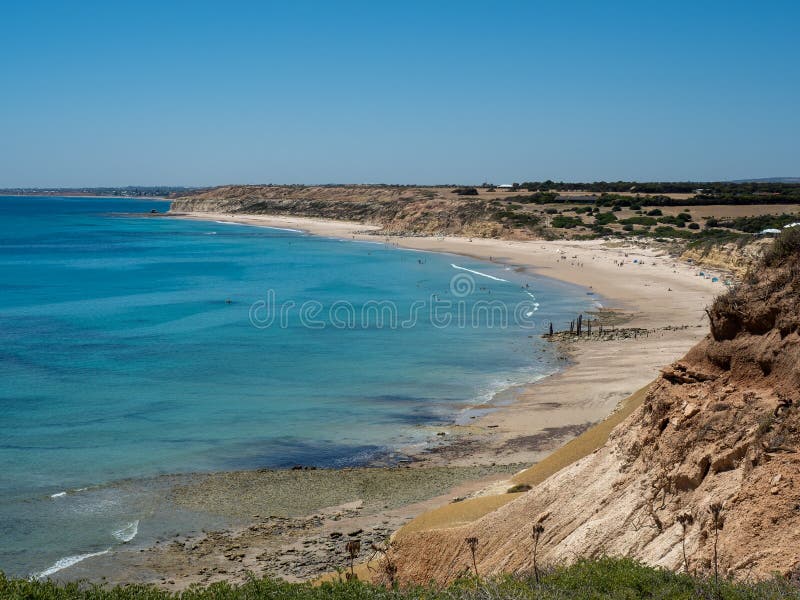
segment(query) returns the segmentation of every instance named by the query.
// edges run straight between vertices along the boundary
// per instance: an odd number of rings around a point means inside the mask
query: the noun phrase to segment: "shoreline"
[[[492,410],[465,423],[443,428],[447,434],[441,449],[421,453],[415,457],[434,465],[464,466],[492,462],[536,462],[583,430],[609,416],[624,399],[654,380],[661,368],[679,358],[707,333],[705,307],[726,285],[696,276],[698,269],[654,248],[638,247],[623,241],[523,241],[479,238],[388,236],[375,234],[381,227],[354,222],[300,217],[206,213],[166,213],[167,217],[288,229],[342,240],[381,242],[399,248],[459,255],[497,264],[582,287],[610,303],[601,311],[615,327],[647,330],[648,334],[629,337],[617,336],[603,341],[570,339],[555,341],[566,364],[560,370],[531,383],[515,385],[494,396],[505,395],[502,405],[494,401],[478,407]]]
[[[617,326],[649,330],[645,337],[615,335],[605,339],[563,339],[555,342],[567,365],[532,383],[514,386],[496,394],[490,403],[465,409],[479,412],[466,422],[436,428],[442,442],[409,454],[415,462],[392,468],[347,469],[341,472],[361,471],[368,480],[379,469],[387,486],[414,472],[415,491],[427,489],[428,493],[393,509],[362,510],[370,493],[361,490],[349,502],[316,508],[302,516],[240,514],[247,524],[220,531],[177,537],[147,548],[90,558],[77,569],[71,568],[60,574],[69,579],[112,573],[111,581],[151,582],[176,591],[192,584],[226,580],[242,581],[248,571],[263,572],[293,580],[313,578],[340,565],[342,546],[355,531],[366,550],[408,523],[439,508],[465,510],[476,497],[483,514],[519,495],[506,493],[521,473],[614,412],[622,401],[654,379],[660,368],[678,358],[706,334],[704,306],[725,287],[695,276],[692,268],[656,251],[601,242],[556,242],[375,235],[379,227],[359,223],[279,216],[163,213],[155,215],[286,229],[345,240],[385,243],[401,248],[466,256],[584,287],[612,304],[603,312]],[[217,498],[201,509],[217,514],[255,489],[262,494],[275,484],[256,471],[199,474],[195,495]],[[458,481],[453,474],[478,467],[489,468],[493,473]],[[289,472],[288,489],[303,492],[297,485],[306,474]],[[437,481],[436,494],[429,486],[431,477]],[[437,526],[434,518],[427,526]]]

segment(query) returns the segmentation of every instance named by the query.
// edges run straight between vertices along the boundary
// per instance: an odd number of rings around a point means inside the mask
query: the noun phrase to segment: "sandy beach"
[[[111,565],[118,581],[150,581],[174,590],[222,579],[243,580],[249,570],[297,580],[316,576],[341,564],[345,541],[360,538],[363,550],[360,560],[370,559],[369,545],[380,544],[401,526],[439,507],[464,506],[460,518],[469,519],[504,503],[517,494],[507,493],[519,473],[613,413],[623,401],[655,379],[661,368],[681,356],[706,333],[704,309],[725,284],[698,276],[698,269],[671,257],[659,249],[618,242],[588,241],[517,241],[439,237],[375,236],[376,228],[358,223],[287,217],[195,213],[176,217],[293,229],[336,238],[386,242],[393,246],[469,256],[583,286],[603,300],[604,334],[591,337],[556,336],[565,367],[560,371],[535,383],[506,390],[495,398],[503,401],[478,407],[492,409],[464,422],[431,431],[431,438],[441,441],[411,455],[414,461],[396,468],[352,470],[345,478],[353,484],[340,493],[330,492],[340,484],[336,471],[219,473],[198,477],[192,488],[175,491],[174,502],[189,509],[230,516],[245,521],[246,525],[225,531],[172,540],[118,559]],[[320,502],[281,511],[281,502],[310,492],[321,493]],[[399,485],[406,490],[402,495],[391,491]]]
[[[682,355],[707,333],[705,309],[713,297],[725,290],[724,277],[717,273],[719,281],[697,275],[702,270],[672,257],[659,249],[616,241],[515,241],[480,238],[375,236],[376,227],[358,223],[294,217],[195,213],[178,217],[294,229],[317,235],[368,241],[380,240],[397,247],[457,254],[506,265],[584,287],[603,298],[606,318],[618,328],[647,330],[647,334],[559,342],[567,368],[536,383],[507,391],[514,399],[485,416],[475,418],[467,425],[449,427],[445,448],[422,457],[435,464],[470,465],[488,462],[535,462],[590,425],[608,416],[621,401],[654,379],[662,368]],[[555,327],[567,328],[567,323]]]

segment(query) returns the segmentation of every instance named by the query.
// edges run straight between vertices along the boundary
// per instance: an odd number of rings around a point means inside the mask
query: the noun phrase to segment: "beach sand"
[[[697,275],[701,270],[667,255],[662,249],[615,241],[515,241],[481,238],[377,236],[378,227],[358,223],[294,217],[205,213],[194,213],[180,217],[295,229],[317,235],[371,241],[381,240],[398,247],[457,254],[499,263],[587,288],[604,299],[606,316],[620,328],[648,330],[647,334],[631,337],[616,335],[603,339],[558,341],[565,360],[565,369],[536,383],[507,391],[503,396],[514,400],[465,425],[449,427],[441,450],[427,453],[424,458],[433,464],[470,465],[492,462],[534,462],[612,412],[620,402],[654,379],[662,368],[681,356],[707,333],[705,308],[715,296],[726,290],[722,276],[718,282]],[[567,323],[554,325],[565,330]]]
[[[643,388],[657,376],[660,368],[677,359],[707,333],[705,307],[726,287],[698,275],[699,269],[673,259],[658,248],[621,242],[585,241],[516,241],[443,237],[385,237],[374,234],[378,228],[358,223],[290,217],[194,213],[175,217],[294,229],[329,237],[385,242],[392,246],[458,254],[502,264],[582,286],[603,299],[606,335],[589,338],[564,335],[555,336],[566,368],[535,383],[503,391],[503,402],[479,407],[494,409],[461,423],[431,431],[431,437],[442,441],[414,454],[414,462],[394,469],[353,469],[342,479],[337,472],[319,471],[221,473],[198,477],[192,488],[175,490],[175,503],[188,509],[230,516],[247,522],[243,526],[188,539],[182,538],[137,553],[98,559],[91,572],[113,572],[115,581],[150,581],[174,590],[223,579],[244,580],[248,571],[296,579],[310,578],[344,563],[344,546],[349,538],[362,540],[361,561],[370,558],[370,547],[410,521],[410,528],[442,527],[474,519],[518,496],[507,492],[514,484],[532,484],[600,444],[617,419],[608,415],[630,412],[644,395]],[[311,502],[286,503],[286,498],[320,495]]]

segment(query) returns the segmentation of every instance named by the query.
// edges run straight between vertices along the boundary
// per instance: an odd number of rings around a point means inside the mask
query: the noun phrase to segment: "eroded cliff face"
[[[707,574],[712,568],[715,533],[709,506],[721,502],[722,529],[718,533],[719,571],[739,577],[796,572],[800,561],[800,318],[800,243],[789,252],[764,262],[748,282],[718,300],[709,310],[711,333],[681,360],[666,368],[649,391],[643,405],[617,428],[602,448],[561,471],[511,503],[469,525],[448,529],[425,531],[399,536],[396,556],[400,578],[408,581],[451,580],[472,564],[464,538],[478,537],[478,570],[483,574],[532,570],[533,558],[532,525],[540,522],[544,528],[537,553],[541,565],[607,554],[628,556],[676,570],[685,568],[684,551],[689,570]]]
[[[503,227],[494,217],[498,210],[486,200],[459,196],[445,189],[381,186],[225,186],[189,196],[173,199],[171,212],[204,212],[285,215],[355,221],[366,224],[382,226],[382,233],[428,235],[453,234],[480,237],[495,237],[501,234]]]
[[[682,260],[690,260],[700,266],[729,271],[738,277],[742,277],[760,261],[765,250],[771,244],[771,239],[761,237],[746,244],[730,243],[688,247],[681,255]]]

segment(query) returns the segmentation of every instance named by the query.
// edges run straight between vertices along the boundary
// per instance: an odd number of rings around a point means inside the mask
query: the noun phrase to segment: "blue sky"
[[[800,5],[787,1],[473,2],[467,1],[373,2],[177,2],[0,1],[0,186],[183,185],[355,182],[420,183],[502,183],[525,180],[708,180],[800,175]]]

